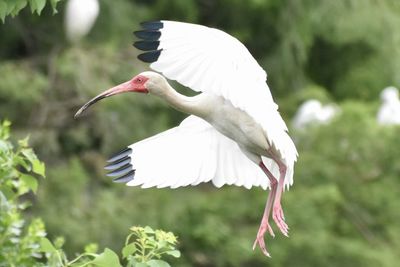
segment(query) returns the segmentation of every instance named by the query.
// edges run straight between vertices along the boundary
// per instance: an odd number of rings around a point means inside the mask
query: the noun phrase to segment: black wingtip
[[[138,54],[138,59],[142,61],[147,63],[151,63],[157,61],[161,53],[162,49],[154,51],[153,51],[140,54],[139,56]]]
[[[124,175],[128,173],[128,172],[132,170],[132,165],[129,163],[128,163],[124,165],[115,170],[111,171],[112,172],[107,173],[107,176],[112,177]]]
[[[134,31],[134,35],[138,38],[148,41],[156,41],[160,38],[161,34],[161,32],[156,30],[140,30],[138,31]]]
[[[110,170],[108,171],[114,170],[130,162],[131,160],[132,159],[128,156],[126,156],[120,159],[115,161],[108,164],[103,168],[106,170]]]
[[[107,162],[112,163],[118,160],[127,156],[131,153],[132,149],[128,147],[127,147],[111,156],[107,161]]]
[[[105,166],[105,169],[109,171],[106,175],[110,177],[114,177],[119,176],[119,177],[113,179],[114,182],[119,183],[127,183],[132,180],[134,179],[135,169],[133,169],[133,166],[131,162],[132,157],[131,152],[132,154],[132,149],[128,147],[116,153],[108,160],[109,164]]]
[[[127,183],[133,180],[135,175],[135,170],[131,170],[131,171],[124,175],[120,177],[113,179],[113,182],[120,183]]]
[[[146,21],[139,24],[141,25],[143,29],[150,30],[158,30],[163,28],[163,22],[159,21]]]
[[[138,41],[134,43],[133,46],[140,50],[145,51],[150,51],[157,50],[158,47],[160,43],[159,41]]]

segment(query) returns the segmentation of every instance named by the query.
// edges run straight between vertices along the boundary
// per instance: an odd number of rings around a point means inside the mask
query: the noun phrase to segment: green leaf
[[[131,243],[127,245],[122,249],[122,252],[123,258],[127,258],[130,254],[131,255],[137,250],[135,244],[133,243]]]
[[[7,4],[5,2],[1,2],[0,0],[0,18],[2,21],[4,23],[6,15],[7,15]]]
[[[58,2],[62,0],[50,0],[51,5],[53,10],[53,14],[56,14],[57,12],[56,7]]]
[[[0,193],[2,193],[5,197],[6,199],[10,200],[14,199],[17,195],[15,191],[14,191],[10,185],[2,184],[4,185],[0,185]]]
[[[118,256],[117,255],[115,252],[107,248],[106,248],[103,253],[102,253],[96,257],[92,262],[91,260],[91,264],[98,266],[105,267],[121,267]]]
[[[33,160],[32,163],[33,172],[34,172],[42,176],[43,177],[45,177],[45,164],[39,160],[37,159],[35,160]]]
[[[147,226],[144,228],[144,232],[148,234],[154,234],[155,231],[151,228],[152,227]]]
[[[25,148],[21,150],[21,153],[27,158],[29,162],[33,163],[34,160],[37,160],[37,158],[35,154],[31,148]]]
[[[169,251],[165,253],[169,255],[170,255],[176,258],[179,258],[181,255],[180,251],[176,250],[172,250],[174,251]]]
[[[137,267],[149,267],[149,265],[145,263],[138,263],[134,266]]]
[[[30,4],[31,10],[32,13],[36,11],[36,12],[39,16],[41,12],[45,6],[46,2],[46,0],[30,0]]]
[[[147,265],[151,267],[171,267],[167,262],[160,260],[151,260],[147,262]]]
[[[0,139],[7,140],[9,138],[10,134],[10,130],[11,122],[6,120],[5,120],[0,127]],[[5,5],[5,14],[7,14],[7,4],[3,2]]]
[[[28,145],[29,140],[29,136],[25,137],[25,138],[18,141],[18,144],[22,147],[27,147]]]
[[[55,253],[57,251],[56,249],[50,241],[46,238],[42,238],[40,241],[40,250],[43,252],[51,253]]]
[[[84,251],[87,253],[97,253],[98,249],[98,245],[95,243],[91,243],[87,244],[84,248]]]
[[[33,177],[34,176],[23,174],[21,174],[20,177],[21,180],[26,187],[31,190],[35,193],[36,193],[38,185],[37,179]]]
[[[10,13],[13,17],[17,15],[20,11],[21,10],[27,5],[27,1],[25,0],[15,0],[13,4],[13,7]]]

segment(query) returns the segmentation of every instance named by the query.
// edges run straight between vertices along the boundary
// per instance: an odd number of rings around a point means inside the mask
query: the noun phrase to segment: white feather
[[[144,188],[153,187],[169,187],[174,188],[202,183],[211,181],[216,187],[220,187],[225,184],[232,184],[249,188],[253,186],[260,186],[265,189],[269,187],[269,180],[259,167],[245,156],[236,143],[218,132],[207,122],[193,115],[185,119],[179,126],[129,146],[132,150],[130,158],[135,172],[134,179],[127,184],[130,186],[135,186],[140,185]],[[273,163],[271,160],[268,168],[273,169]]]
[[[221,96],[230,101],[232,105],[248,113],[263,129],[270,145],[278,150],[283,161],[287,166],[288,170],[286,180],[293,181],[293,171],[294,163],[297,159],[297,151],[293,142],[287,133],[287,128],[278,111],[278,106],[274,101],[266,81],[267,73],[262,69],[243,44],[231,35],[219,30],[200,25],[170,21],[162,21],[163,25],[161,30],[160,44],[158,48],[162,50],[158,60],[150,65],[151,68],[162,73],[168,78],[174,80],[198,92],[206,92]]]

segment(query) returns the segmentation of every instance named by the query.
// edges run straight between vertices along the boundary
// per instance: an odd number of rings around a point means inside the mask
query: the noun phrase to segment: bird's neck
[[[163,95],[158,96],[164,99],[168,104],[177,110],[185,113],[190,114],[196,115],[200,117],[203,117],[203,109],[201,109],[200,105],[202,104],[200,103],[201,99],[200,95],[194,96],[195,97],[190,97],[183,95],[178,92],[167,83],[167,89],[163,91]]]

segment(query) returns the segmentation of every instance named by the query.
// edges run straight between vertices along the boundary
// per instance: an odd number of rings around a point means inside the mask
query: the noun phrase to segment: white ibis
[[[264,240],[264,234],[268,231],[270,235],[275,236],[268,219],[272,208],[273,219],[282,233],[288,237],[288,229],[281,205],[281,198],[284,187],[289,187],[293,182],[294,163],[297,159],[297,150],[287,131],[286,125],[278,111],[278,105],[274,102],[266,81],[267,75],[242,43],[235,38],[220,30],[199,25],[170,21],[142,22],[142,30],[135,32],[136,36],[142,40],[134,43],[135,48],[146,51],[138,56],[140,60],[151,63],[150,68],[163,74],[149,71],[143,72],[129,80],[98,95],[83,106],[74,116],[78,116],[93,103],[110,96],[126,92],[134,92],[154,95],[164,100],[175,109],[190,115],[179,126],[129,146],[109,159],[106,169],[112,171],[107,175],[117,177],[113,181],[126,183],[130,186],[155,187],[169,187],[174,188],[202,183],[211,181],[217,188],[225,184],[247,187],[258,186],[271,189],[253,248],[258,244],[265,255],[269,256]],[[170,86],[165,77],[201,93],[192,97],[183,96]]]
[[[323,106],[320,101],[314,99],[310,99],[303,103],[299,108],[293,120],[293,127],[297,129],[303,129],[311,125],[326,124],[330,122],[333,118],[339,111],[338,107],[332,104],[326,105]]]
[[[379,124],[386,125],[396,125],[400,124],[400,106],[399,93],[397,88],[393,87],[387,87],[382,91],[380,95],[382,102],[382,104],[378,112],[377,116],[377,120]]]
[[[65,28],[67,37],[69,41],[74,42],[79,41],[83,37],[89,33],[95,22],[99,13],[99,5],[98,0],[69,0],[66,7],[65,22]]]

